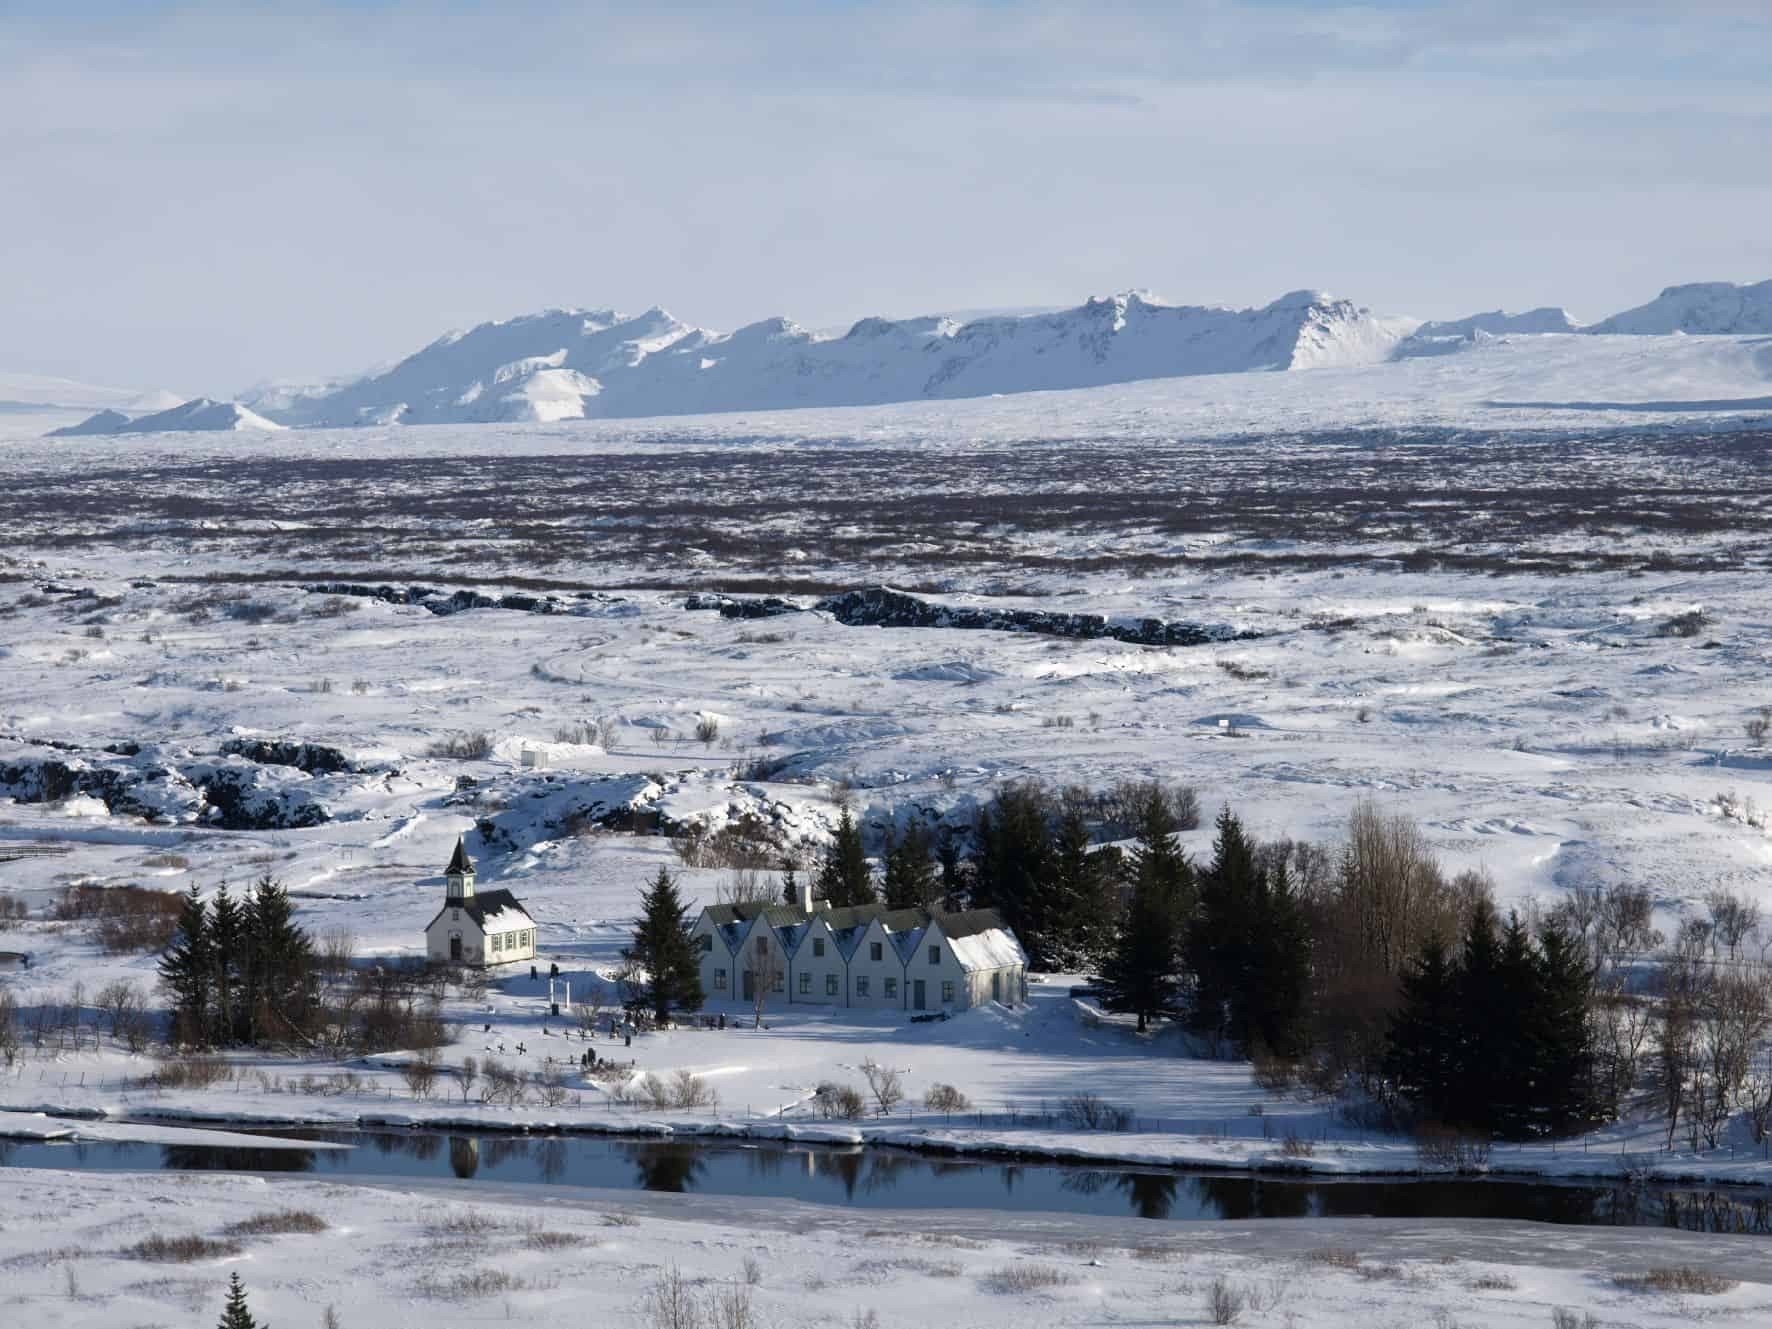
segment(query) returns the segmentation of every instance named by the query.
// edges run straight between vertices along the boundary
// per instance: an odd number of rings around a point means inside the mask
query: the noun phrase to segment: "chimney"
[[[812,890],[811,881],[807,879],[800,882],[799,887],[799,907],[801,912],[806,915],[810,915],[813,911]]]

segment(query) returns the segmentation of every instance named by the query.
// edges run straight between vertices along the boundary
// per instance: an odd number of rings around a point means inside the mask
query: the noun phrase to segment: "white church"
[[[446,890],[444,905],[425,930],[427,956],[435,962],[481,967],[533,960],[536,954],[536,927],[533,919],[510,891],[504,889],[481,892],[475,890],[475,869],[460,836],[445,872]]]

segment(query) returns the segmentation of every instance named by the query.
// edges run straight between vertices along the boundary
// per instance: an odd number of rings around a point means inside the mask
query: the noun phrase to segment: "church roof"
[[[446,870],[446,874],[451,875],[460,874],[464,875],[473,873],[475,869],[472,861],[466,853],[463,838],[459,835],[455,848]]]
[[[433,925],[448,909],[458,908],[464,911],[483,932],[501,931],[533,923],[533,919],[510,890],[499,889],[479,892],[460,901],[449,900],[432,921]]]

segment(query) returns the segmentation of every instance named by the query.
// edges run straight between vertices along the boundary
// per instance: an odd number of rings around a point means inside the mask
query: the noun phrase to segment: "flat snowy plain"
[[[40,908],[69,882],[211,887],[274,872],[315,934],[346,927],[366,953],[411,954],[442,893],[440,869],[455,838],[489,817],[497,835],[471,838],[484,884],[512,888],[540,922],[542,954],[582,985],[613,967],[644,878],[676,860],[663,837],[574,829],[576,812],[629,804],[677,823],[755,812],[816,843],[846,787],[874,826],[912,805],[958,821],[1010,777],[1092,785],[1153,776],[1196,786],[1208,811],[1228,802],[1258,835],[1331,841],[1359,798],[1418,819],[1449,868],[1487,868],[1504,903],[1552,903],[1574,883],[1627,880],[1651,885],[1665,927],[1716,886],[1772,899],[1771,754],[1746,729],[1772,695],[1766,578],[1772,361],[1765,338],[1510,338],[1455,356],[1361,369],[1203,378],[991,401],[685,420],[8,442],[0,471],[10,587],[0,588],[0,762],[238,772],[263,810],[304,809],[301,828],[217,830],[193,784],[158,783],[155,820],[113,811],[97,796],[0,804],[0,846],[45,842],[64,852],[0,863],[0,888]],[[853,1217],[822,1214],[809,1236],[725,1204],[625,1199],[651,1208],[638,1230],[551,1208],[604,1243],[563,1259],[503,1226],[481,1248],[518,1286],[452,1309],[450,1323],[533,1311],[582,1292],[629,1315],[639,1287],[668,1258],[716,1280],[765,1243],[763,1301],[782,1323],[843,1321],[865,1304],[890,1327],[944,1306],[962,1323],[1198,1322],[1215,1272],[1288,1283],[1261,1323],[1430,1323],[1436,1307],[1468,1325],[1546,1323],[1548,1304],[1591,1305],[1606,1321],[1681,1325],[1703,1308],[1748,1324],[1772,1312],[1758,1265],[1736,1292],[1696,1302],[1615,1290],[1605,1275],[1646,1259],[1643,1234],[1575,1231],[1505,1244],[1513,1290],[1473,1289],[1479,1270],[1433,1263],[1483,1226],[1425,1224],[1401,1280],[1287,1263],[1307,1247],[1367,1241],[1225,1224],[1234,1257],[1195,1243],[1181,1262],[1018,1254],[1040,1236],[930,1253],[939,1274],[858,1251]],[[1413,1167],[1412,1147],[1341,1127],[1322,1106],[1266,1097],[1242,1065],[1185,1058],[1173,1032],[1144,1039],[1070,1001],[1058,977],[1027,1007],[916,1027],[813,1007],[772,1012],[768,1031],[674,1032],[636,1041],[638,1069],[694,1069],[720,1090],[719,1110],[663,1115],[613,1107],[589,1084],[569,1104],[502,1115],[558,1124],[824,1133],[802,1104],[819,1078],[851,1078],[866,1055],[904,1069],[911,1093],[953,1082],[988,1113],[973,1123],[896,1119],[867,1131],[1058,1153],[1261,1166],[1277,1152],[1263,1121],[1315,1138],[1320,1170]],[[212,1314],[226,1261],[143,1291],[157,1270],[96,1255],[76,1264],[77,1299],[43,1251],[115,1248],[177,1213],[195,1231],[283,1202],[325,1213],[331,1233],[250,1243],[245,1274],[281,1325],[336,1299],[347,1323],[440,1322],[420,1290],[377,1272],[428,1246],[410,1196],[309,1183],[3,1173],[0,1246],[41,1323],[88,1324]],[[947,629],[853,628],[812,612],[741,622],[682,607],[693,588],[815,594],[885,581],[937,599],[1224,624],[1260,637],[1186,649]],[[26,1059],[0,1087],[13,1108],[181,1112],[263,1121],[488,1118],[487,1109],[410,1100],[393,1071],[358,1066],[363,1092],[328,1098],[242,1085],[156,1098],[128,1086],[152,1064],[107,1046]],[[3,979],[26,1004],[153,973],[151,959],[107,956],[80,931],[32,921],[0,935],[34,964]],[[525,972],[450,1011],[462,1030],[450,1055],[577,1056]],[[316,579],[553,592],[572,612],[462,611],[301,591]],[[1601,1172],[1654,1147],[1659,1124],[1641,1121],[1558,1152],[1496,1150],[1502,1168]],[[1135,1109],[1137,1135],[1076,1134],[1025,1119],[1081,1085]],[[324,775],[220,754],[229,738],[300,740],[341,750],[353,769]],[[990,1291],[989,1271],[1015,1261],[1064,1264],[1078,1277],[1028,1300]],[[1668,1174],[1772,1179],[1741,1144],[1708,1156],[1658,1155]],[[486,761],[427,756],[435,740],[476,731],[495,741]],[[685,869],[687,894],[712,901],[727,874]],[[1675,1234],[1656,1234],[1655,1261],[1701,1258]],[[609,722],[600,745],[557,737],[592,719]],[[1385,1228],[1386,1260],[1404,1260],[1409,1233]],[[869,1225],[955,1231],[952,1218]],[[20,1134],[66,1126],[15,1114]],[[1697,612],[1696,636],[1665,626]]]

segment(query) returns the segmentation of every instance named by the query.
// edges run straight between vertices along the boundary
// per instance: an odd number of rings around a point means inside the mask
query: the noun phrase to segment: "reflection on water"
[[[1335,1217],[1492,1218],[1583,1225],[1661,1226],[1721,1234],[1772,1234],[1772,1194],[1750,1189],[1643,1188],[1470,1180],[1318,1180],[936,1158],[885,1150],[732,1141],[636,1140],[597,1136],[448,1135],[425,1132],[302,1132],[303,1139],[353,1145],[347,1149],[0,1141],[0,1167],[324,1173],[337,1176],[430,1177],[664,1192],[773,1197],[865,1208],[944,1209],[984,1208],[1135,1216],[1151,1220]]]

